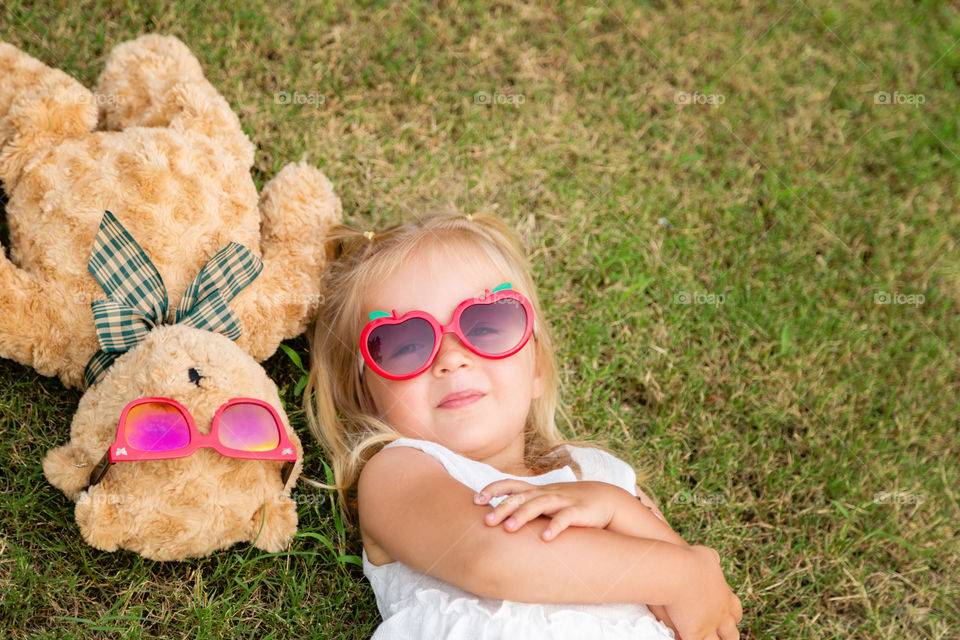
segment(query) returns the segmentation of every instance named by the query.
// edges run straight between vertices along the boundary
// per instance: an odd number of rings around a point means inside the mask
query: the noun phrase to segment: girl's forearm
[[[553,541],[545,542],[539,537],[550,521],[540,516],[518,531],[489,537],[489,548],[478,548],[470,576],[464,576],[464,588],[480,596],[514,601],[565,604],[631,603],[666,604],[677,602],[684,594],[697,572],[697,560],[687,546],[679,546],[665,541],[632,536],[605,529],[574,527],[566,530]]]
[[[623,497],[616,510],[613,518],[607,527],[608,530],[630,536],[662,540],[680,546],[690,546],[664,521],[659,518],[637,498],[631,496],[626,492],[622,492]]]

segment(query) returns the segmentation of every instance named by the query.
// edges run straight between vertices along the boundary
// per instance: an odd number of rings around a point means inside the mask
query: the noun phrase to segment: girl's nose
[[[441,340],[440,348],[432,368],[435,375],[444,375],[465,367],[472,365],[474,354],[468,349],[463,344],[454,334],[445,334]]]

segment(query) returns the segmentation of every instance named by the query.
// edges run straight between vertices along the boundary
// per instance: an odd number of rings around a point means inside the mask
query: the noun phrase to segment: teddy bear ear
[[[274,499],[266,501],[253,515],[249,524],[249,539],[252,545],[271,553],[279,552],[286,548],[296,532],[298,520],[296,506],[293,500],[283,494],[277,494]]]

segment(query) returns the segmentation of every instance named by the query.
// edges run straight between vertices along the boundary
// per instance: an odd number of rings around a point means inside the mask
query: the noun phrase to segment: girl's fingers
[[[550,541],[554,539],[564,530],[570,526],[578,523],[577,512],[573,507],[567,506],[554,514],[548,527],[543,531],[542,535],[543,541]]]
[[[525,492],[524,494],[513,494],[508,496],[489,512],[485,515],[484,519],[486,524],[493,526],[500,524],[504,519],[511,515],[523,504],[530,498]]]
[[[488,484],[473,497],[476,504],[486,504],[490,499],[501,495],[512,494],[529,490],[535,486],[519,480],[511,479],[505,479]]]
[[[505,522],[504,526],[507,531],[515,531],[531,520],[541,515],[552,515],[567,506],[569,502],[557,494],[542,494],[522,502]]]
[[[485,517],[485,522],[489,525],[496,525],[504,521],[506,531],[516,531],[531,519],[547,512],[555,501],[555,497],[548,494],[541,494],[532,491],[510,495],[489,513]]]

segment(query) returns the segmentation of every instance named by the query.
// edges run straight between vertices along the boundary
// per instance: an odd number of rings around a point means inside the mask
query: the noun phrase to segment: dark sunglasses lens
[[[371,358],[375,364],[383,370],[393,375],[405,375],[420,369],[427,361],[433,350],[435,338],[434,329],[428,321],[422,318],[411,318],[401,323],[382,325],[373,330],[367,338],[367,347]]]
[[[176,407],[163,403],[148,402],[135,406],[127,412],[124,429],[127,442],[130,446],[141,451],[173,451],[187,446],[190,441],[190,432],[187,420]]]
[[[494,302],[485,304],[479,303],[466,307],[460,317],[460,327],[463,334],[476,350],[487,355],[498,355],[509,351],[519,344],[525,332],[528,321],[526,311],[521,303],[511,298],[504,298]]]
[[[220,415],[218,426],[218,436],[221,443],[228,448],[249,452],[262,451],[271,451],[277,448],[280,442],[279,428],[271,412],[265,407],[251,403],[239,403],[228,406]]]

